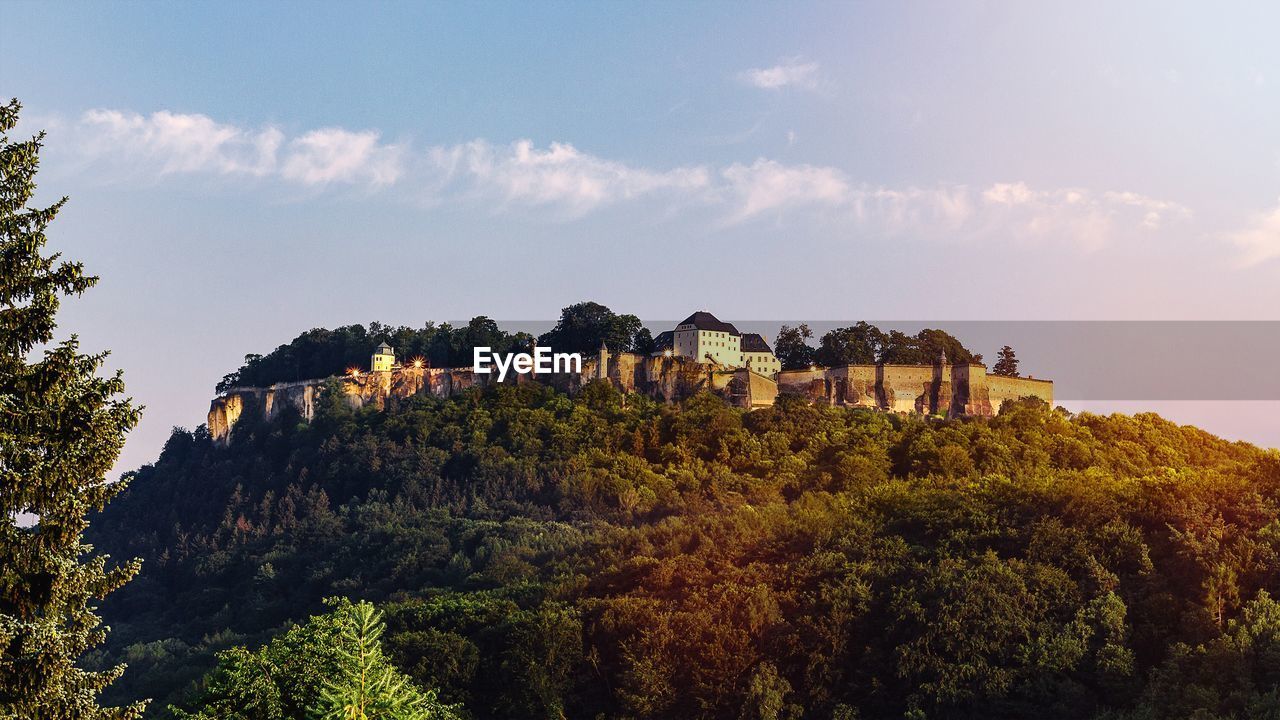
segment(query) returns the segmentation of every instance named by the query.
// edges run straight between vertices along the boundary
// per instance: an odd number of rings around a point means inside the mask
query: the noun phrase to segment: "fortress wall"
[[[745,369],[734,370],[681,357],[649,357],[628,352],[609,356],[606,377],[622,392],[644,394],[668,402],[676,402],[702,391],[716,392],[742,407],[771,407],[779,393],[799,394],[811,400],[904,413],[941,413],[950,417],[994,415],[1003,402],[1032,395],[1053,404],[1052,381],[987,375],[985,366],[974,364],[952,366],[862,365],[781,371],[774,380]],[[497,382],[497,374],[477,374],[469,368],[409,368],[337,377],[345,401],[353,408],[375,407],[382,410],[390,398],[408,398],[422,393],[443,398]],[[228,443],[231,430],[247,411],[271,420],[290,407],[306,420],[314,418],[316,397],[328,379],[273,384],[270,388],[235,388],[212,400],[206,424],[215,443]],[[509,375],[507,383],[540,382],[572,395],[598,376],[599,355],[584,357],[581,374]]]
[[[998,413],[1000,407],[1006,400],[1015,400],[1030,396],[1039,398],[1051,406],[1053,405],[1053,385],[1051,381],[993,375],[989,374],[985,377],[990,399],[990,404],[994,412]]]
[[[698,363],[689,358],[660,356],[642,359],[640,367],[645,368],[636,374],[646,377],[645,385],[637,385],[638,390],[666,402],[675,402],[703,391],[711,389],[711,378],[719,366]]]
[[[749,400],[748,407],[752,408],[771,407],[775,402],[779,391],[777,383],[768,377],[759,374],[749,370],[743,370],[739,373],[745,376]]]
[[[933,366],[882,365],[878,367],[878,376],[881,400],[880,406],[892,412],[931,412],[930,402],[935,374]]]
[[[830,400],[834,404],[839,405],[874,408],[879,407],[876,389],[876,367],[872,365],[848,365],[827,369],[826,376],[831,386]]]
[[[784,370],[777,374],[777,382],[779,393],[796,394],[805,396],[812,400],[831,400],[830,384],[827,375],[827,370],[821,368],[798,370]]]
[[[969,416],[990,416],[994,414],[992,409],[986,382],[987,375],[985,366],[975,363],[951,366],[951,404],[947,413],[950,417]]]

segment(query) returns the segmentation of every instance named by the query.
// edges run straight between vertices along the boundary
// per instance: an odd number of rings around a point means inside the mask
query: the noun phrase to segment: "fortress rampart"
[[[1051,405],[1053,401],[1053,385],[1051,381],[988,374],[985,366],[979,364],[939,365],[932,366],[916,365],[852,365],[830,368],[782,371],[777,376],[778,393],[797,394],[838,406],[860,407],[898,413],[917,413],[950,417],[995,415],[1005,401],[1034,396]]]
[[[1004,401],[1033,396],[1053,404],[1053,385],[1050,381],[989,375],[984,365],[856,365],[781,372],[770,378],[742,368],[728,368],[712,363],[699,363],[684,357],[648,356],[629,353],[612,354],[602,350],[597,356],[583,358],[581,373],[542,375],[511,375],[506,383],[542,382],[573,396],[592,380],[606,380],[624,393],[636,393],[674,403],[703,391],[715,393],[737,406],[749,409],[772,406],[779,394],[793,394],[838,406],[866,408],[889,412],[951,416],[994,416]],[[334,377],[350,407],[383,409],[389,399],[426,395],[446,398],[472,387],[481,387],[496,383],[497,374],[477,374],[470,368],[434,368],[396,367],[386,370]],[[328,378],[226,390],[212,401],[206,425],[214,441],[228,443],[231,431],[245,413],[255,413],[269,421],[288,407],[308,422],[314,417],[316,400]]]

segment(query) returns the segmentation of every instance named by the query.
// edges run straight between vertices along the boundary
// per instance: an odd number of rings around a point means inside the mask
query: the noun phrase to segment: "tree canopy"
[[[0,515],[0,718],[48,718],[52,720],[138,716],[142,703],[123,708],[101,708],[98,695],[124,670],[120,664],[87,671],[79,663],[82,655],[106,637],[92,603],[124,584],[138,569],[136,562],[109,569],[106,555],[97,555],[82,539],[89,513],[100,509],[125,486],[104,481],[130,431],[139,420],[139,410],[123,397],[122,375],[99,376],[106,353],[82,354],[77,336],[52,345],[61,298],[89,290],[98,279],[85,273],[82,265],[45,252],[48,228],[66,202],[65,197],[46,208],[30,208],[44,133],[26,141],[10,141],[8,134],[17,124],[21,106],[15,99],[0,108]],[[18,522],[24,512],[36,518],[33,527]]]
[[[585,301],[563,308],[559,320],[554,328],[538,338],[539,344],[549,346],[557,352],[575,352],[587,355],[598,352],[603,342],[612,352],[625,352],[635,350],[646,353],[652,350],[652,338],[648,330],[642,327],[641,321],[633,314],[618,315],[605,306],[595,302]]]
[[[215,447],[204,430],[175,432],[155,465],[143,467],[95,526],[98,546],[147,557],[146,572],[103,606],[116,630],[97,663],[129,658],[131,670],[113,690],[121,700],[151,692],[168,704],[199,711],[201,679],[218,651],[267,644],[338,595],[367,599],[384,613],[383,653],[405,678],[471,717],[826,718],[836,717],[1079,718],[1225,717],[1272,708],[1280,689],[1268,645],[1280,567],[1280,456],[1148,416],[1073,415],[1030,401],[1006,404],[998,418],[945,421],[813,405],[788,396],[773,407],[745,413],[708,394],[668,407],[596,382],[575,399],[534,384],[474,389],[456,397],[395,400],[382,412],[320,401],[313,423],[250,418],[230,447]]]
[[[373,349],[381,342],[388,342],[400,360],[421,359],[430,366],[443,367],[469,366],[473,361],[473,347],[491,347],[496,352],[527,351],[532,339],[525,333],[509,333],[500,329],[495,321],[485,316],[477,316],[463,326],[427,322],[422,328],[394,327],[377,322],[361,325],[344,326],[331,330],[320,328],[307,331],[266,355],[248,355],[239,369],[224,376],[217,386],[219,392],[235,387],[264,387],[275,383],[327,377],[342,374],[351,368],[367,370]]]
[[[912,336],[894,329],[887,333],[864,320],[851,326],[834,329],[824,334],[815,349],[807,343],[814,335],[806,324],[794,328],[782,325],[775,343],[775,353],[779,358],[784,370],[802,369],[814,364],[826,367],[832,367],[850,364],[879,364],[932,365],[944,357],[948,363],[981,363],[984,356],[970,352],[959,339],[939,329],[924,329]]]
[[[1019,372],[1018,368],[1019,364],[1015,351],[1009,346],[1005,345],[998,351],[998,359],[993,368],[993,374],[1004,376],[1015,377],[1019,376]]]
[[[279,635],[255,652],[239,646],[219,653],[217,666],[209,675],[194,712],[170,708],[177,717],[186,720],[299,720],[312,717],[318,720],[456,720],[454,709],[437,701],[435,691],[422,691],[392,664],[383,652],[381,639],[385,626],[380,613],[368,602],[353,603],[341,597],[325,600],[332,611],[315,616]]]

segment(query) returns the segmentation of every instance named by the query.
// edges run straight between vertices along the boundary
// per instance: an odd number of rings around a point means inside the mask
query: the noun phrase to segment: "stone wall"
[[[646,394],[667,402],[676,402],[706,389],[726,395],[732,375],[718,366],[697,363],[688,358],[652,357],[628,353],[584,358],[582,372],[578,374],[523,375],[512,373],[505,379],[508,384],[535,382],[546,384],[568,394],[576,394],[588,383],[598,378],[602,358],[606,368],[604,376],[622,392]],[[348,406],[358,409],[368,407],[384,409],[389,398],[406,398],[420,394],[447,398],[469,388],[497,383],[497,374],[477,374],[470,368],[404,368],[336,377]],[[246,411],[256,413],[269,420],[277,417],[286,407],[291,408],[307,421],[314,417],[314,404],[327,379],[275,384],[266,388],[234,388],[213,399],[206,423],[212,438],[219,443],[229,442],[231,430]],[[763,396],[765,391],[756,387],[756,396]]]
[[[1009,377],[994,375],[986,375],[986,383],[992,407],[997,413],[1002,403],[1009,400],[1016,400],[1028,397],[1036,397],[1053,406],[1053,385],[1052,381],[1018,377]]]
[[[735,406],[747,409],[770,407],[774,404],[779,391],[777,383],[770,378],[750,370],[744,368],[720,374],[728,378],[723,389],[723,395]]]
[[[803,395],[813,400],[840,406],[872,408],[890,412],[941,415],[949,417],[995,415],[1003,402],[1033,396],[1053,404],[1053,386],[1051,381],[989,375],[982,364],[947,365],[851,365],[838,367],[783,371],[776,377],[779,392]]]
[[[628,353],[584,356],[581,374],[509,375],[506,383],[540,382],[573,396],[590,382],[603,377],[622,392],[643,394],[667,402],[677,402],[703,391],[717,393],[737,406],[749,409],[771,406],[779,393],[795,394],[837,406],[860,407],[898,413],[940,414],[950,417],[995,415],[1003,402],[1033,395],[1052,405],[1054,388],[1051,381],[988,375],[984,365],[853,365],[781,372],[773,379],[746,369],[732,369],[683,357],[654,357]],[[471,368],[406,368],[336,377],[346,402],[353,408],[385,408],[388,399],[427,395],[446,398],[471,388],[496,383],[497,374],[475,374]],[[212,400],[207,425],[213,440],[225,444],[238,420],[248,411],[270,420],[289,407],[305,420],[313,419],[315,400],[328,379],[276,384],[267,388],[234,388]]]

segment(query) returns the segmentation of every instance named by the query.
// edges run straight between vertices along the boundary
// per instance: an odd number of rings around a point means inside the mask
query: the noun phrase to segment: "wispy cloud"
[[[403,148],[379,142],[379,134],[372,131],[354,132],[336,128],[316,129],[286,142],[284,132],[273,126],[251,129],[218,122],[202,114],[183,114],[161,111],[146,115],[110,110],[92,110],[84,114],[74,130],[82,155],[90,160],[106,158],[129,160],[133,171],[144,172],[149,169],[161,175],[180,173],[205,173],[259,177],[276,176],[308,187],[333,183],[365,183],[378,187],[394,183],[403,172]]]
[[[127,155],[137,164],[154,166],[161,174],[200,172],[262,176],[274,171],[283,134],[273,127],[252,131],[217,122],[206,116],[197,114],[182,114],[160,111],[147,116],[111,110],[92,110],[84,114],[76,130],[81,143],[80,150],[92,157],[103,155]]]
[[[720,174],[727,183],[727,192],[733,211],[731,219],[737,221],[745,220],[764,212],[807,205],[834,206],[846,203],[850,195],[850,184],[844,173],[834,168],[805,165],[784,165],[774,161],[761,158],[750,165],[734,164],[724,169]]]
[[[777,90],[790,86],[806,89],[816,89],[818,85],[820,65],[816,62],[807,62],[798,57],[789,59],[771,67],[749,69],[739,74],[740,80],[754,87],[770,90]]]
[[[381,144],[377,132],[353,132],[337,128],[326,128],[309,132],[291,141],[280,167],[280,173],[283,178],[307,185],[323,185],[334,182],[365,183],[375,186],[393,185],[403,173],[403,147]]]
[[[439,175],[433,184],[441,194],[461,185],[472,194],[496,197],[503,201],[536,206],[557,206],[575,217],[598,207],[668,191],[699,192],[710,184],[709,172],[703,167],[685,167],[664,171],[655,171],[593,156],[565,143],[553,143],[546,149],[539,149],[527,138],[503,147],[481,140],[460,145],[431,147],[426,154]]]
[[[1226,234],[1226,240],[1238,248],[1241,253],[1239,259],[1241,265],[1246,267],[1253,266],[1280,258],[1280,199],[1274,208],[1254,215],[1245,227]]]
[[[895,187],[858,182],[842,169],[824,165],[788,164],[766,158],[720,166],[693,165],[655,169],[595,155],[560,141],[541,147],[527,139],[500,145],[481,139],[453,145],[414,146],[413,142],[386,143],[377,132],[328,127],[289,136],[274,125],[253,128],[218,122],[206,116],[162,111],[148,115],[95,109],[64,130],[75,135],[82,155],[115,173],[161,177],[182,174],[249,179],[258,183],[317,189],[346,185],[432,204],[472,204],[499,211],[520,207],[549,210],[554,217],[570,220],[605,207],[641,203],[646,212],[686,210],[707,215],[720,226],[789,217],[834,223],[832,227],[857,227],[865,234],[905,234],[915,238],[978,242],[1031,240],[1070,244],[1083,250],[1099,249],[1123,235],[1156,231],[1191,215],[1183,206],[1130,191],[1093,191],[1081,188],[1037,189],[1023,182],[996,183],[978,189],[962,184]],[[1280,212],[1280,208],[1232,238],[1257,262],[1280,254]]]
[[[1096,192],[1083,188],[1035,189],[1022,182],[992,184],[982,192],[981,198],[987,210],[988,222],[999,223],[1025,239],[1052,238],[1067,240],[1086,250],[1096,250],[1111,243],[1119,233],[1149,232],[1158,230],[1167,223],[1188,220],[1191,215],[1190,210],[1180,204],[1129,191],[1112,191]]]

